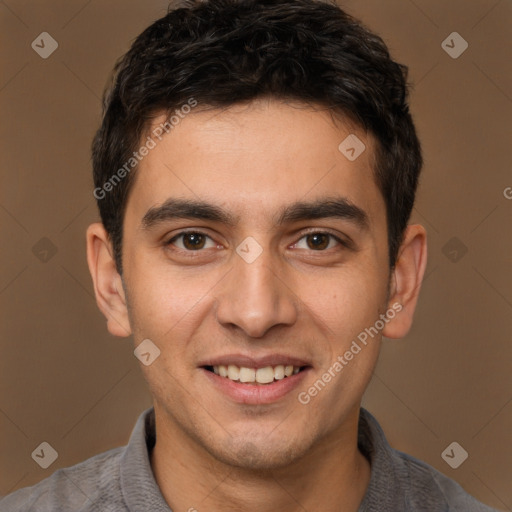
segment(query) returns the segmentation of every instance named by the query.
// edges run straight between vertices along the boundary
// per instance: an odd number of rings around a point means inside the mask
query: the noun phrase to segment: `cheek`
[[[177,270],[169,265],[155,265],[154,261],[144,261],[141,257],[141,261],[136,261],[127,271],[132,278],[129,282],[130,296],[130,315],[134,332],[145,337],[153,336],[157,339],[172,339],[178,341],[184,338],[176,333],[183,333],[198,321],[198,317],[202,317],[210,299],[208,294],[215,282],[215,276],[210,274],[200,277],[196,275],[189,269],[183,269]]]
[[[387,293],[387,286],[386,279],[379,267],[369,265],[365,267],[340,269],[336,274],[331,274],[324,279],[316,279],[316,291],[311,292],[313,280],[305,285],[302,292],[303,299],[315,313],[315,316],[327,326],[331,335],[335,337],[334,343],[342,346],[348,339],[358,335],[360,331],[374,324],[385,304]]]
[[[370,379],[377,360],[380,344],[380,332],[371,331],[372,337],[366,330],[374,326],[385,307],[387,291],[386,279],[381,270],[373,270],[381,267],[369,265],[357,271],[354,266],[351,270],[340,272],[323,283],[323,292],[309,298],[318,326],[326,326],[326,335],[323,341],[321,364],[317,377],[325,383],[325,391],[318,392],[319,398],[314,400],[317,414],[322,414],[322,410],[330,410],[333,414],[332,421],[339,420],[336,414],[340,414],[354,406],[356,400],[361,397]]]
[[[322,350],[324,356],[314,382],[309,383],[313,386],[303,390],[308,394],[314,417],[323,417],[326,429],[333,428],[341,422],[346,411],[356,407],[371,378],[379,353],[381,333],[371,330],[385,309],[386,287],[378,285],[379,281],[376,276],[369,273],[364,278],[360,275],[352,280],[346,277],[338,282],[330,282],[324,293],[318,295],[312,303],[315,304],[314,314],[318,321],[329,328]]]

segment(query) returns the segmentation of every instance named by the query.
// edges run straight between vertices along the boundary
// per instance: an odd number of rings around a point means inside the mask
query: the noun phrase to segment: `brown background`
[[[85,228],[98,218],[92,193],[89,146],[99,122],[101,93],[114,62],[143,28],[166,12],[167,1],[50,1],[6,0],[0,3],[0,21],[2,30],[0,96],[2,126],[0,221],[2,229],[2,264],[0,268],[0,304],[2,332],[0,367],[0,495],[38,482],[58,468],[72,465],[97,453],[126,443],[138,414],[152,404],[129,340],[112,338],[96,306],[85,258]],[[342,4],[385,39],[396,59],[409,65],[413,90],[412,107],[427,160],[413,220],[425,224],[429,234],[429,264],[414,327],[405,340],[386,340],[374,378],[365,397],[365,405],[379,419],[392,445],[426,461],[458,482],[479,499],[501,510],[512,510],[512,305],[511,238],[512,203],[503,193],[511,185],[511,41],[512,2],[508,0],[352,0]],[[44,30],[58,41],[59,49],[45,61],[31,49],[31,42]],[[60,453],[55,463],[45,471],[32,460],[31,452],[44,440]],[[469,458],[456,470],[451,469],[440,456],[442,451],[455,440],[469,452]],[[452,59],[440,45],[451,32],[458,31],[470,45],[458,59]],[[445,245],[456,236],[456,245]]]

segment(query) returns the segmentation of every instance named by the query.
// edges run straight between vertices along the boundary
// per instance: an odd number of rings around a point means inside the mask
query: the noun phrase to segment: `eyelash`
[[[300,237],[298,241],[292,245],[296,245],[299,241],[308,236],[319,234],[326,235],[333,239],[341,246],[350,250],[351,246],[349,242],[345,241],[339,237],[328,231],[323,230],[318,230],[305,233]],[[209,235],[201,231],[197,230],[189,230],[185,231],[182,231],[174,236],[165,243],[166,246],[174,245],[172,244],[181,237],[185,236],[188,234],[195,234],[199,235],[212,239]],[[196,254],[202,253],[204,249],[199,249],[195,251],[186,249],[177,248],[174,250],[180,251],[186,253],[192,257]],[[330,250],[328,249],[318,250],[310,249],[313,252],[326,252]]]

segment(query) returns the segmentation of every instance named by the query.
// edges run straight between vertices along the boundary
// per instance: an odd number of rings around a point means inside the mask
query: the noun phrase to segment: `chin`
[[[282,439],[275,439],[270,443],[268,438],[257,438],[254,436],[245,436],[247,437],[237,439],[229,438],[225,440],[225,445],[219,445],[214,447],[210,446],[206,448],[214,458],[223,463],[231,466],[250,471],[261,472],[265,472],[282,469],[288,467],[302,457],[308,450],[311,445],[304,440],[292,442],[289,437]]]

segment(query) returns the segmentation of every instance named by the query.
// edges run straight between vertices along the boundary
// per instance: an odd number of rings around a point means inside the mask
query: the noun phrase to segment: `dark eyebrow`
[[[312,202],[296,202],[284,208],[277,217],[277,225],[305,220],[312,220],[326,218],[336,218],[345,219],[353,222],[362,229],[367,229],[369,225],[369,219],[367,213],[344,197],[318,199]],[[167,200],[161,205],[150,208],[143,217],[141,224],[142,229],[147,230],[162,222],[180,218],[214,221],[231,226],[236,225],[239,219],[219,206],[201,201],[195,200],[171,198]]]
[[[296,221],[322,219],[323,218],[334,218],[345,219],[353,222],[360,228],[364,230],[368,229],[369,225],[369,216],[364,210],[343,197],[328,197],[316,200],[312,202],[298,202],[286,207],[282,213],[278,217],[277,224],[282,224]]]
[[[141,225],[143,229],[148,230],[162,222],[180,218],[185,219],[193,219],[214,221],[233,226],[237,223],[239,219],[218,206],[201,201],[185,199],[176,199],[172,198],[167,200],[160,206],[151,208],[147,211],[142,220]]]

